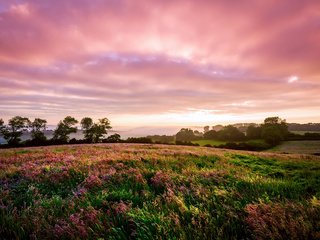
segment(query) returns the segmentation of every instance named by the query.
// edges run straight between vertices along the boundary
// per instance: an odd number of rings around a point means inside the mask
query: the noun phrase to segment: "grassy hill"
[[[137,239],[320,239],[320,156],[249,152],[197,147],[127,144],[96,144],[98,145],[58,146],[21,149],[0,150],[0,235],[1,239]]]

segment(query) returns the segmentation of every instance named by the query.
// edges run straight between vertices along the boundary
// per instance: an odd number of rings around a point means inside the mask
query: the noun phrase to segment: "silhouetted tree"
[[[218,137],[220,140],[231,141],[240,141],[244,139],[245,137],[245,135],[237,128],[231,125],[228,125],[218,132]]]
[[[193,131],[193,130],[186,128],[182,128],[176,135],[176,141],[179,141],[186,142],[195,140],[196,137]]]
[[[2,135],[3,128],[4,130],[5,128],[3,119],[0,119],[0,135]]]
[[[246,131],[246,135],[248,139],[257,139],[261,138],[262,130],[262,128],[258,126],[257,127],[253,125],[249,125]]]
[[[160,135],[149,135],[146,137],[152,139],[153,142],[158,143],[170,143],[174,142],[174,136]]]
[[[210,129],[210,127],[209,126],[205,126],[204,129],[204,133],[208,132]]]
[[[35,118],[36,119],[32,122],[30,122],[29,126],[31,130],[31,133],[32,141],[36,143],[42,143],[46,141],[46,135],[45,137],[44,132],[46,129],[46,125],[47,121],[45,119]]]
[[[109,142],[116,143],[121,141],[121,136],[118,134],[112,134],[114,135],[109,135],[111,136],[107,137],[106,141]]]
[[[262,138],[268,143],[272,145],[276,145],[278,144],[285,139],[289,132],[288,131],[288,127],[285,120],[282,119],[278,117],[269,117],[264,120],[264,124],[260,127],[262,127]]]
[[[69,139],[69,135],[72,133],[76,133],[77,131],[77,127],[73,126],[79,122],[74,118],[70,116],[68,116],[63,119],[65,120],[60,121],[57,127],[54,132],[53,140],[57,140],[63,142],[67,142]]]
[[[108,129],[111,129],[110,122],[107,118],[99,119],[97,123],[93,123],[93,121],[91,118],[87,117],[86,117],[81,120],[81,126],[84,131],[84,136],[87,141],[95,143],[100,142],[102,137],[106,134]]]
[[[27,129],[30,122],[28,118],[23,117],[19,116],[15,116],[9,120],[8,125],[6,126],[3,125],[3,120],[1,126],[2,124],[1,131],[3,136],[7,141],[9,145],[18,145],[21,140],[20,138],[23,133],[24,132],[22,131]]]
[[[205,140],[206,139],[210,140],[217,139],[218,135],[216,131],[214,130],[210,130],[206,132],[205,132],[203,136]]]
[[[0,136],[4,136],[5,130],[6,129],[4,123],[3,119],[0,119]]]

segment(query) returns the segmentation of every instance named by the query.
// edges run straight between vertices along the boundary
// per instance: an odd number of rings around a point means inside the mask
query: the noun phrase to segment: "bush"
[[[242,142],[238,143],[232,142],[228,142],[225,144],[221,144],[223,145],[214,146],[217,148],[222,148],[240,150],[256,151],[260,151],[265,150],[271,147],[272,146],[266,143],[252,142]]]
[[[186,141],[176,141],[176,145],[180,145],[191,146],[201,146],[199,144]]]
[[[151,139],[146,137],[139,137],[137,138],[132,137],[128,138],[125,142],[128,143],[153,143]]]

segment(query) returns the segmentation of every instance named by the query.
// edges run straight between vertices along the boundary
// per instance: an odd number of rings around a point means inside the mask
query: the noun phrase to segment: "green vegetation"
[[[47,122],[45,119],[35,118],[36,119],[32,122],[30,122],[29,127],[31,130],[32,141],[35,143],[41,144],[42,142],[46,141],[46,137],[44,134],[45,129],[46,131],[46,126]]]
[[[84,134],[85,140],[86,140],[90,143],[94,143],[101,142],[102,138],[103,137],[107,134],[107,130],[111,129],[110,122],[107,118],[99,119],[97,123],[93,123],[93,121],[91,118],[87,117],[86,117],[81,120],[81,124],[83,131],[84,129]]]
[[[214,140],[210,140],[202,139],[204,140],[200,140],[192,141],[192,143],[199,144],[201,146],[211,145],[212,146],[218,146],[222,144],[223,144],[227,143],[224,141]]]
[[[6,127],[2,119],[0,119],[0,133],[7,141],[9,145],[14,145],[18,144],[21,140],[20,138],[23,133],[23,130],[27,128],[29,126],[30,122],[28,118],[23,117],[19,116],[15,116],[8,121],[8,125]]]
[[[316,156],[284,155],[272,153],[259,153],[230,151],[211,148],[176,146],[129,144],[86,145],[50,147],[0,150],[0,239],[183,239],[320,239],[320,158]]]
[[[55,130],[54,133],[53,139],[59,141],[64,142],[68,142],[69,138],[69,135],[72,133],[76,133],[77,131],[77,127],[74,126],[79,122],[76,119],[70,116],[68,116],[63,119],[65,120],[60,121]]]
[[[65,117],[57,126],[53,133],[53,138],[47,139],[45,133],[47,120],[38,118],[31,122],[28,118],[17,116],[9,119],[7,126],[1,118],[0,121],[0,136],[7,140],[7,144],[0,146],[2,148],[36,146],[71,144],[102,143],[143,143],[172,144],[190,146],[204,146],[238,150],[259,151],[264,151],[272,148],[272,151],[293,152],[300,152],[292,150],[286,151],[284,146],[277,146],[285,141],[296,141],[307,140],[309,141],[320,140],[320,134],[307,132],[302,135],[288,131],[288,125],[285,120],[278,117],[269,117],[265,119],[263,124],[237,124],[225,126],[219,125],[214,126],[210,131],[210,126],[205,126],[203,132],[187,128],[183,128],[176,134],[171,136],[161,135],[150,135],[146,137],[130,137],[123,141],[118,133],[107,137],[108,130],[111,129],[110,122],[107,118],[100,119],[94,123],[92,119],[88,117],[83,118],[80,123],[84,137],[78,138],[74,136],[71,140],[70,134],[78,132],[77,126],[78,120],[70,116]],[[312,146],[309,150],[302,149],[302,153],[306,153],[319,154],[319,151],[314,150]],[[310,126],[307,124],[303,129]],[[315,123],[314,127],[319,127]],[[26,140],[21,142],[21,138]]]

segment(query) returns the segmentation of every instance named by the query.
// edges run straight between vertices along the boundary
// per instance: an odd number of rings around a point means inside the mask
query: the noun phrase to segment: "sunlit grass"
[[[206,148],[178,146],[112,144],[47,147],[31,149],[12,149],[0,151],[0,182],[0,235],[2,239],[51,238],[73,239],[77,238],[96,239],[212,239],[267,239],[296,238],[299,228],[303,228],[302,234],[303,238],[315,239],[319,236],[320,196],[320,161],[316,156],[303,159],[296,155],[284,155],[230,151]],[[292,221],[286,222],[286,216],[292,217]],[[263,230],[267,235],[259,234]]]

